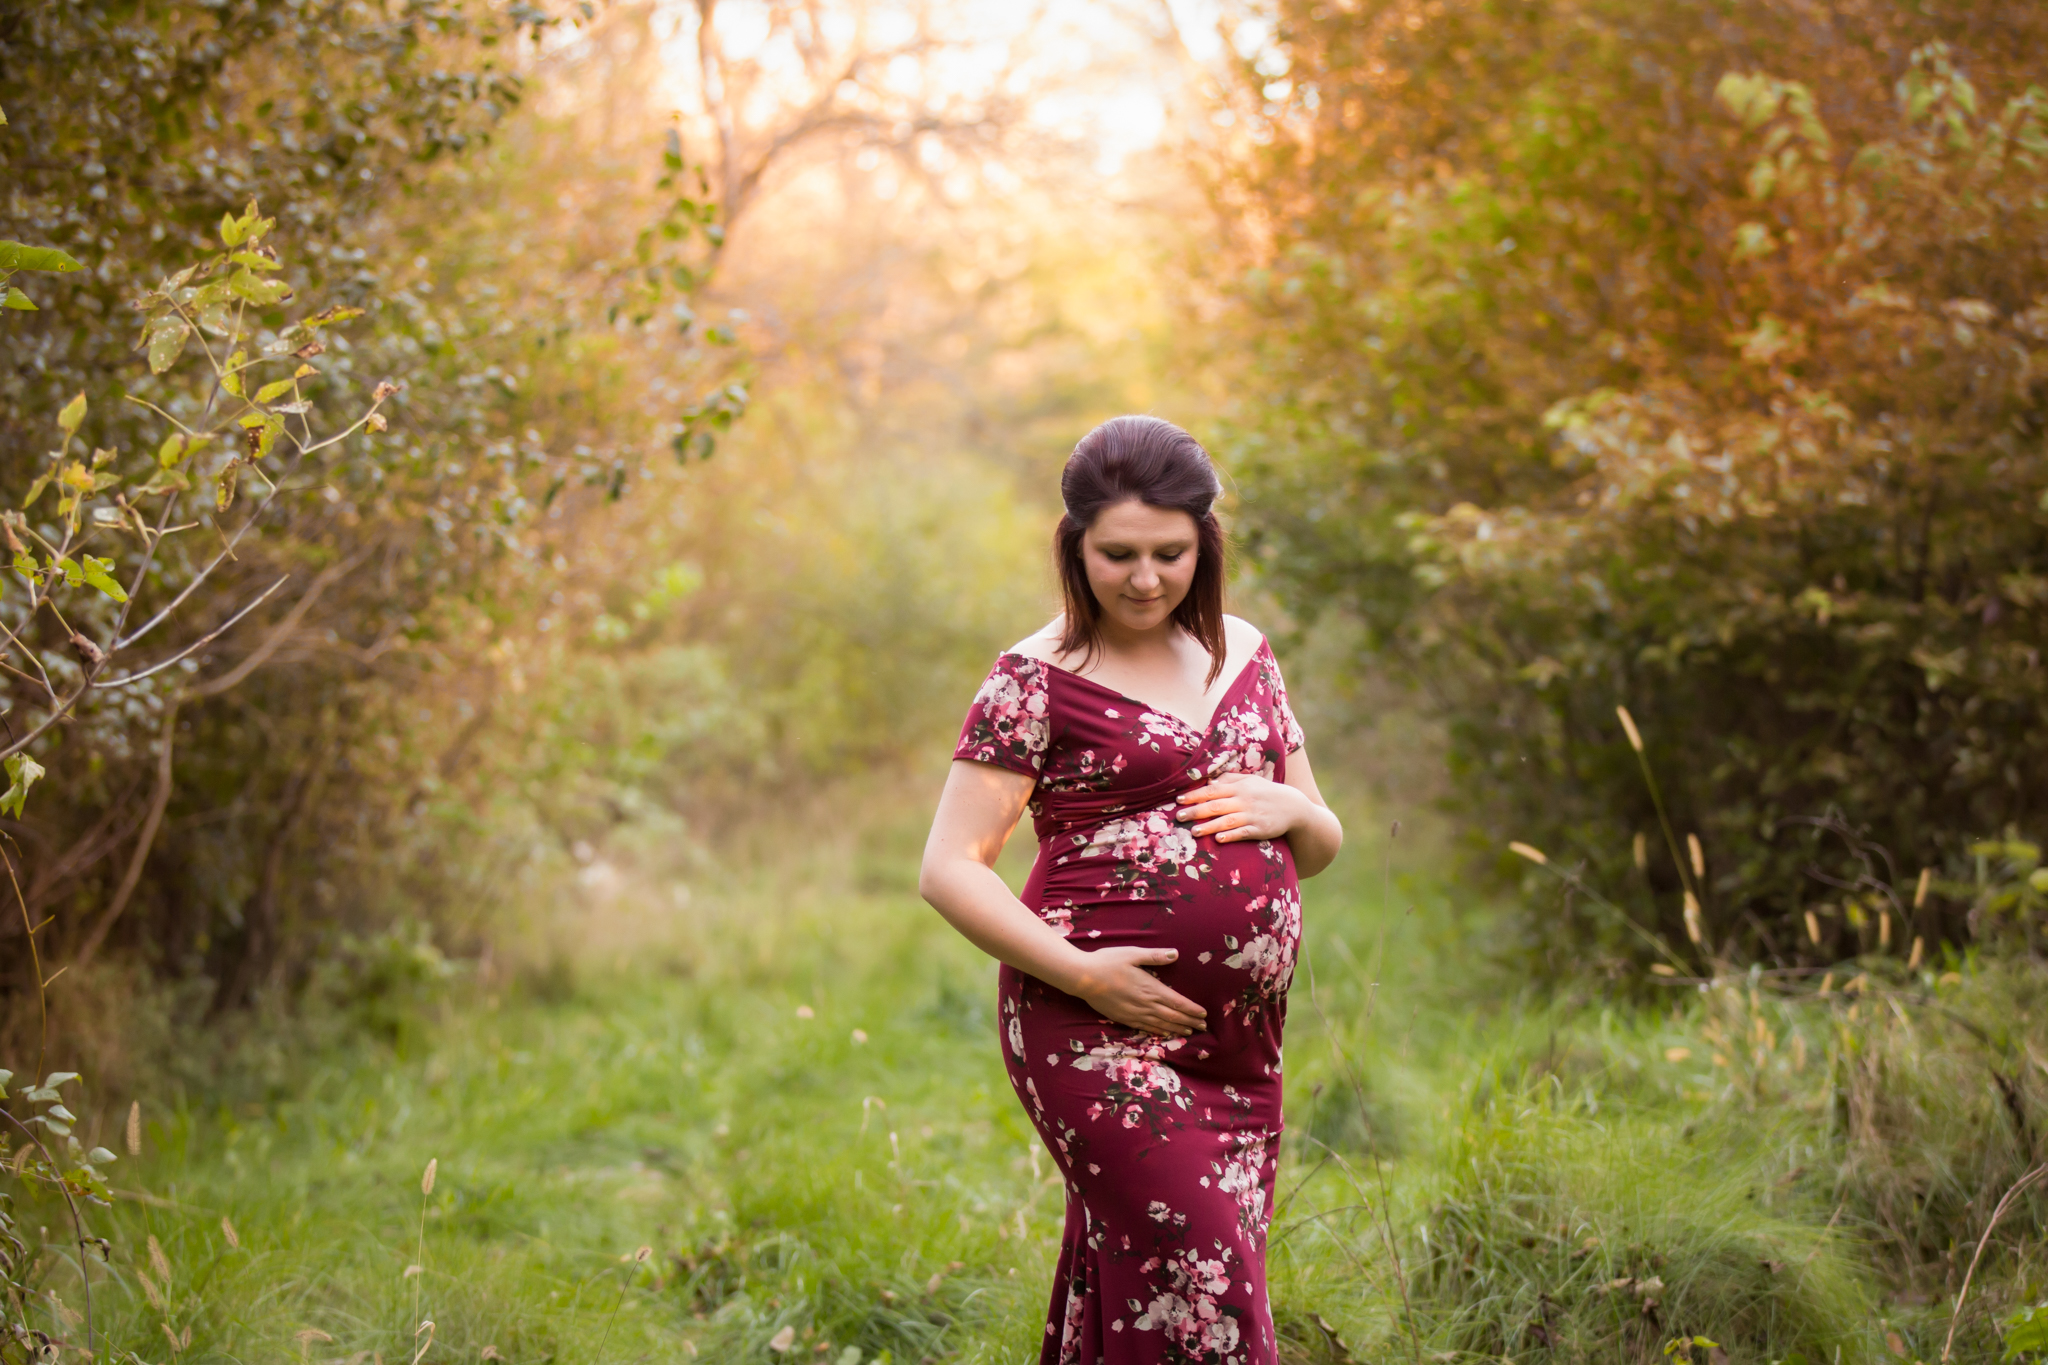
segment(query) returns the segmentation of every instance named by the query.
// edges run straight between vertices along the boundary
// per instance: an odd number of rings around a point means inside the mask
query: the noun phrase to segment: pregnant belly
[[[1084,838],[1046,842],[1023,900],[1082,949],[1129,946],[1175,949],[1179,960],[1158,972],[1164,982],[1208,1009],[1212,1028],[1280,1001],[1293,975],[1301,928],[1298,883],[1290,852],[1284,841],[1218,843],[1171,829],[1182,838],[1137,845],[1125,828],[1135,821],[1116,821]]]

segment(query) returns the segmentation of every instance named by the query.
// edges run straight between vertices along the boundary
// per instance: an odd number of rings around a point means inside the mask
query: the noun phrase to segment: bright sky
[[[854,52],[888,53],[915,40],[920,20],[941,45],[920,55],[898,55],[865,75],[866,93],[842,86],[842,93],[870,108],[969,107],[999,95],[1020,101],[1029,124],[1070,142],[1093,146],[1097,173],[1113,177],[1128,158],[1157,145],[1166,134],[1171,101],[1188,74],[1187,58],[1207,65],[1222,55],[1222,0],[1042,0],[1035,6],[997,0],[825,0],[820,35],[836,69]],[[715,12],[719,39],[729,61],[757,63],[766,77],[740,116],[758,127],[811,96],[812,83],[789,31],[774,31],[772,0],[721,0]],[[656,97],[691,114],[698,113],[697,9],[692,0],[658,0],[654,31],[674,83]],[[796,6],[782,6],[792,23],[809,24],[808,16]],[[1263,35],[1232,34],[1240,48]]]

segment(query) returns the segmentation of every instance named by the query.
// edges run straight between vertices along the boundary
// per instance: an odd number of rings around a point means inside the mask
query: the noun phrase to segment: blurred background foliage
[[[591,864],[604,844],[696,853],[764,808],[936,749],[930,720],[1045,606],[1038,561],[1048,478],[1074,433],[1111,412],[1161,403],[1171,318],[1152,280],[1163,266],[1156,209],[1124,214],[1082,241],[1058,230],[1097,179],[1073,130],[1029,121],[1002,92],[1058,84],[946,79],[941,61],[972,38],[897,14],[767,5],[726,34],[707,6],[129,4],[7,9],[4,236],[69,252],[82,271],[30,277],[37,310],[8,313],[4,477],[25,489],[52,463],[57,411],[80,392],[92,400],[78,440],[139,479],[170,427],[224,402],[197,355],[225,324],[202,325],[180,367],[138,354],[133,300],[217,244],[220,213],[260,204],[291,293],[250,315],[258,354],[317,304],[363,309],[313,362],[322,410],[360,408],[389,380],[388,420],[296,467],[254,535],[208,574],[232,515],[190,494],[150,566],[144,612],[189,589],[149,664],[202,644],[192,657],[130,688],[92,690],[34,749],[51,775],[7,829],[27,902],[0,925],[0,997],[17,1032],[38,1018],[23,933],[35,924],[45,970],[81,968],[56,1001],[59,1024],[91,1034],[108,994],[162,988],[197,1020],[322,986],[322,964],[361,960],[336,990],[427,936],[459,955],[519,950],[521,906]],[[71,660],[70,626],[110,644],[118,608],[96,598],[55,615],[13,594],[0,614],[56,671],[57,690],[8,678],[17,736],[92,671]],[[111,529],[129,494],[105,488],[86,522],[122,582],[143,559],[140,536]],[[284,574],[286,587],[215,642],[206,636]],[[1050,205],[1018,195],[1065,169],[1075,185]],[[236,454],[224,443],[192,457],[188,473],[209,478]]]
[[[2043,438],[2048,301],[2048,96],[2041,87],[2044,13],[2028,3],[1909,6],[1489,0],[1331,5],[1285,0],[1272,8],[1272,46],[1247,64],[1236,112],[1253,133],[1212,180],[1244,265],[1225,327],[1249,357],[1227,447],[1242,484],[1245,530],[1261,576],[1303,617],[1337,613],[1358,625],[1357,667],[1404,676],[1447,723],[1453,784],[1488,857],[1513,838],[1586,865],[1592,882],[1682,939],[1682,884],[1614,709],[1630,706],[1668,793],[1677,830],[1703,841],[1704,952],[1806,966],[1876,947],[1882,901],[1905,942],[1967,939],[1967,897],[1885,898],[1924,867],[1967,881],[1973,840],[2038,825],[2048,793],[2042,652],[2048,497]],[[1582,898],[1531,927],[1529,949],[1554,971],[1632,949],[1626,929]],[[1807,821],[1832,814],[1862,845]],[[1884,848],[1872,879],[1857,852]]]
[[[210,244],[221,211],[260,203],[294,295],[258,311],[259,343],[317,304],[364,308],[318,359],[321,404],[348,412],[390,380],[389,417],[295,470],[254,536],[206,579],[207,530],[165,540],[148,573],[155,601],[191,589],[160,650],[188,648],[284,573],[286,588],[193,657],[132,687],[94,690],[33,749],[55,776],[11,822],[28,913],[53,966],[111,956],[213,1014],[304,988],[323,953],[401,924],[474,956],[522,889],[588,873],[609,840],[701,862],[768,810],[918,767],[979,663],[1049,608],[1039,546],[1054,471],[1074,432],[1119,409],[1170,411],[1209,431],[1231,479],[1243,601],[1289,643],[1326,742],[1362,790],[1451,803],[1484,877],[1544,876],[1500,851],[1516,839],[1576,870],[1526,923],[1524,958],[1557,979],[1643,951],[1626,915],[1708,960],[1815,968],[1855,954],[2038,936],[1981,842],[2026,839],[2042,803],[2042,347],[2048,340],[2048,103],[2034,82],[2042,18],[2024,4],[1797,13],[1780,4],[1372,3],[1122,14],[1136,47],[1050,62],[1072,27],[992,42],[971,15],[879,8],[621,6],[102,4],[8,10],[7,235],[69,252],[83,270],[34,276],[36,310],[9,312],[5,477],[25,487],[47,468],[57,408],[91,397],[79,444],[146,467],[165,423],[214,402],[193,369],[144,364],[128,303]],[[1168,122],[1107,161],[1070,101],[1140,80]],[[66,686],[93,673],[51,614],[11,595],[0,614]],[[1669,802],[1667,839],[1614,707],[1630,707]],[[10,676],[10,726],[47,720],[52,698]],[[144,543],[109,528],[96,544],[125,578]],[[30,974],[8,953],[5,998],[19,1027]],[[75,610],[90,636],[118,613],[90,592]]]
[[[17,254],[0,362],[0,471],[9,533],[96,557],[9,574],[0,622],[20,642],[0,683],[9,767],[0,844],[22,893],[0,920],[0,1047],[89,1066],[93,1102],[41,1086],[106,1153],[131,1095],[130,1177],[204,1192],[304,1272],[282,1296],[269,1260],[173,1300],[111,1292],[115,1340],[228,1356],[323,1321],[350,1351],[412,1352],[420,1298],[449,1284],[394,1275],[445,1212],[464,1296],[437,1349],[594,1361],[611,1331],[583,1290],[614,1273],[648,1343],[767,1359],[773,1344],[997,1360],[1032,1340],[1055,1203],[995,1073],[978,959],[914,905],[916,850],[962,704],[994,653],[1046,619],[1056,472],[1077,435],[1115,412],[1158,411],[1205,437],[1228,478],[1237,608],[1273,633],[1354,850],[1310,895],[1311,948],[1290,1037],[1288,1180],[1273,1269],[1286,1358],[1657,1359],[1700,1328],[1739,1361],[1938,1359],[1943,1332],[1983,1359],[2048,1291],[2042,1164],[2043,610],[2048,601],[2042,374],[2048,347],[2048,20],[2032,5],[1750,0],[1106,0],[1027,7],[911,0],[647,0],[637,3],[0,1],[0,238],[67,253],[75,272]],[[265,366],[306,358],[307,427],[343,438],[290,460],[217,439],[164,454],[168,422],[212,429],[239,403],[217,368],[240,345]],[[165,278],[208,256],[251,203],[270,220],[240,307],[165,341]],[[233,1227],[139,1198],[109,1215],[116,1264],[243,1264]],[[73,1279],[48,1234],[8,1272],[61,1337]],[[444,1189],[411,1208],[412,1174],[459,1130]],[[169,619],[143,642],[93,572]]]

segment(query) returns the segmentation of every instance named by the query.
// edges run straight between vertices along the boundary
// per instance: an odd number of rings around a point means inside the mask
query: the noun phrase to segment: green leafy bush
[[[545,8],[484,0],[414,0],[378,9],[85,3],[9,15],[10,84],[0,157],[11,188],[0,222],[0,261],[10,302],[0,458],[17,590],[0,597],[8,648],[5,811],[22,903],[0,919],[0,1036],[22,1028],[38,995],[20,938],[35,925],[45,970],[88,968],[103,948],[139,958],[160,978],[209,983],[213,1016],[307,979],[321,947],[376,933],[391,918],[380,892],[440,904],[461,891],[460,860],[419,854],[427,799],[471,761],[502,660],[545,630],[561,535],[647,473],[705,453],[746,402],[730,345],[698,342],[679,303],[707,277],[723,235],[674,138],[593,170],[619,211],[544,269],[521,235],[548,232],[509,192],[556,143],[530,111],[513,117],[536,66],[527,47],[560,21]],[[662,356],[660,405],[618,401],[643,352]],[[136,649],[138,677],[104,666],[118,646]],[[327,427],[320,415],[374,407],[367,422]]]
[[[1638,886],[1630,834],[1647,831],[1655,929],[1679,937],[1684,873],[1666,854],[1614,707],[1634,711],[1681,833],[1701,838],[1704,943],[1710,948],[1820,964],[1867,946],[1846,929],[1853,894],[1807,876],[1813,864],[1854,884],[1853,855],[1797,819],[1842,811],[1862,850],[1887,849],[1894,883],[1928,866],[1960,871],[1970,839],[2039,820],[2047,804],[2048,396],[2048,94],[2039,89],[2045,16],[2033,5],[2000,2],[1951,20],[1893,7],[1812,16],[1778,0],[1647,6],[1592,0],[1333,6],[1286,0],[1264,51],[1250,57],[1240,109],[1259,134],[1218,185],[1246,232],[1236,303],[1258,346],[1232,450],[1257,569],[1303,616],[1337,610],[1361,622],[1371,664],[1408,675],[1449,723],[1452,773],[1491,850],[1519,838],[1586,866],[1609,896]],[[1556,969],[1639,948],[1611,919],[1574,915],[1542,936]],[[1933,943],[1966,935],[1965,905],[1937,896],[1913,910],[1913,932]]]

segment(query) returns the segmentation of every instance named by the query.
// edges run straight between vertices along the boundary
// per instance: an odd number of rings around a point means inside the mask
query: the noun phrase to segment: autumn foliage
[[[1454,780],[1492,848],[1527,840],[1682,936],[1681,886],[1614,708],[1632,708],[1683,833],[1698,831],[1704,854],[1702,950],[1820,962],[1879,947],[1879,906],[1904,911],[1884,947],[1986,932],[1968,891],[1972,842],[2040,824],[2048,798],[2048,673],[2041,658],[2048,593],[2048,94],[2038,84],[2048,20],[2035,5],[1801,7],[1761,0],[1731,4],[1475,3],[1285,4],[1244,109],[1262,135],[1217,183],[1250,264],[1235,300],[1259,347],[1235,451],[1258,564],[1301,613],[1343,613],[1361,624],[1368,654],[1407,673],[1450,725]],[[1614,919],[1579,901],[1567,935],[1547,925],[1544,946],[1561,967],[1589,945],[1633,942]],[[1937,893],[1901,908],[1893,897],[1931,866]],[[1630,835],[1650,833],[1645,884]]]

